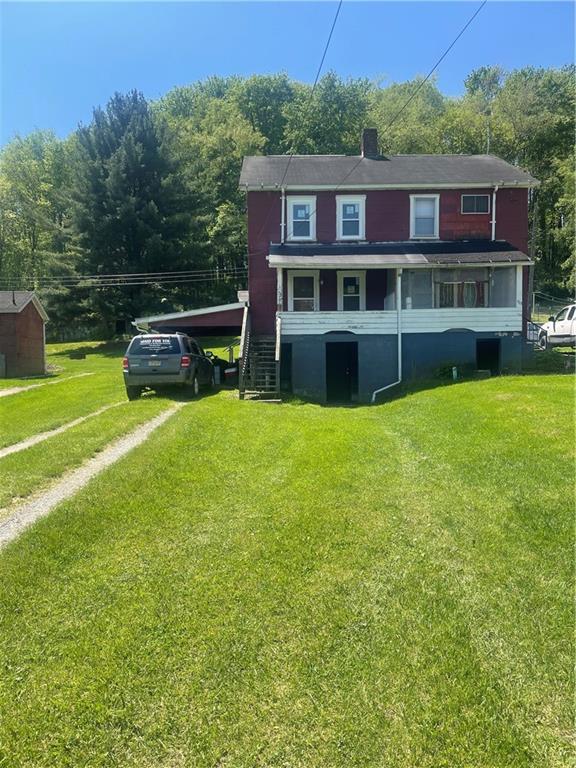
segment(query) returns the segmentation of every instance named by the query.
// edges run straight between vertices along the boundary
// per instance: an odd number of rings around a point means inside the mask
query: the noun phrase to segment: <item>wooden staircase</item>
[[[240,368],[239,393],[240,399],[256,399],[271,402],[280,402],[280,370],[279,339],[280,327],[278,323],[276,336],[272,335],[255,335],[251,333],[249,316],[243,326]]]

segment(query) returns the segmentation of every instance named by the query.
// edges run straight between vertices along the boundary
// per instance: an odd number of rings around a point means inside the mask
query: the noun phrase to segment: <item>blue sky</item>
[[[249,74],[285,71],[296,80],[312,81],[336,8],[336,2],[232,2],[193,2],[0,3],[1,143],[37,128],[51,129],[60,136],[68,135],[80,122],[89,122],[93,105],[104,104],[113,92],[136,88],[152,99],[174,87],[212,75]],[[323,71],[332,69],[342,76],[401,81],[427,72],[480,3],[474,2],[355,2],[345,0]],[[452,96],[462,92],[464,76],[474,68],[496,63],[508,69],[524,66],[560,66],[574,61],[574,6],[568,2],[501,2],[490,0],[438,69],[438,84],[443,92]]]

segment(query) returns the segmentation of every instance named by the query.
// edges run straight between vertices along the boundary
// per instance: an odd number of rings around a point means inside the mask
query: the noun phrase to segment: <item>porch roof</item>
[[[452,265],[530,264],[532,263],[528,256],[505,241],[474,241],[401,242],[358,244],[271,244],[268,260],[271,267],[318,268],[345,268],[349,266],[359,268],[412,267]]]

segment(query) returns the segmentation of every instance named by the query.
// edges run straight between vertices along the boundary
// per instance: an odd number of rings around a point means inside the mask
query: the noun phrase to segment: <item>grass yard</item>
[[[330,408],[293,402],[278,406],[238,401],[230,391],[204,397],[182,409],[142,445],[0,552],[0,767],[118,766],[132,768],[565,768],[572,758],[574,453],[572,376],[540,374],[452,384],[414,392],[374,407]],[[0,460],[0,466],[54,443],[54,474],[64,469],[67,439],[75,461],[81,461],[83,442],[93,450],[168,402],[154,397],[116,408],[34,448]],[[66,383],[8,397],[26,425],[10,437],[64,418],[51,393],[62,391],[67,419],[82,410]],[[103,355],[89,362],[99,373],[76,381],[79,388],[98,383],[100,399],[118,397],[119,359]],[[49,453],[44,453],[36,486],[48,481]],[[102,418],[101,436],[90,425]]]

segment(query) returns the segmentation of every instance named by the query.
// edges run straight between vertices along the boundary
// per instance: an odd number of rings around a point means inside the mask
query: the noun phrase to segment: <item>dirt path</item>
[[[9,514],[4,520],[0,520],[0,548],[14,539],[27,527],[50,512],[56,505],[72,496],[80,490],[94,477],[145,441],[152,433],[187,403],[177,403],[168,410],[143,425],[138,426],[133,432],[114,442],[83,465],[60,478],[53,486],[25,502],[0,511]]]
[[[37,444],[49,438],[62,433],[73,427],[78,425],[91,418],[99,415],[110,409],[125,403],[121,401],[103,407],[87,415],[76,419],[61,426],[45,432],[38,434],[19,442],[0,449],[0,459],[8,455],[24,450]]]
[[[55,381],[45,381],[40,383],[24,386],[18,386],[0,390],[0,397],[11,395],[26,391],[43,386],[56,384],[71,380],[76,378],[94,375],[94,372],[86,372],[62,378]]]

